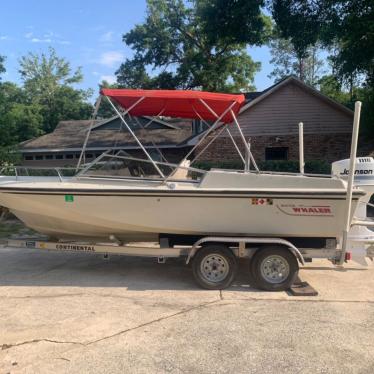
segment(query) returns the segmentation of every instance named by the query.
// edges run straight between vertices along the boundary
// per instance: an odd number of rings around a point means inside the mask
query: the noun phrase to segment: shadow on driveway
[[[95,254],[80,254],[64,252],[50,252],[42,253],[34,250],[7,248],[0,248],[0,287],[14,286],[83,287],[122,287],[131,290],[192,290],[199,291],[200,289],[194,282],[191,266],[186,265],[183,259],[167,259],[166,264],[158,264],[157,259],[119,256],[112,256],[108,259],[103,259],[103,255]],[[241,263],[238,276],[232,287],[238,290],[258,292],[249,286],[249,277],[247,273],[248,263]]]

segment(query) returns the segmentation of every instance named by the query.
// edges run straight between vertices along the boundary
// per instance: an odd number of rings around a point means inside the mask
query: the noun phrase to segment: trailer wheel
[[[237,271],[237,260],[233,253],[227,246],[220,244],[211,244],[205,246],[199,250],[193,258],[192,266],[193,270],[193,274],[196,281],[202,288],[214,290],[223,289],[229,287],[235,278]]]
[[[269,291],[283,291],[288,289],[294,282],[298,274],[299,267],[295,256],[288,250],[281,247],[274,246],[270,247],[266,247],[259,250],[251,261],[250,268],[254,282],[254,287]]]

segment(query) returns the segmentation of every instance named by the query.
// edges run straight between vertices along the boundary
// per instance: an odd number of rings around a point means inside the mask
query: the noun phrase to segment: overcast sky
[[[103,1],[93,0],[66,0],[62,1],[42,0],[22,0],[12,1],[8,0],[1,3],[0,26],[0,55],[5,55],[7,72],[3,79],[19,82],[18,61],[20,57],[30,51],[35,52],[46,51],[50,45],[55,48],[59,56],[63,56],[71,63],[72,67],[83,66],[84,80],[80,87],[97,89],[98,83],[104,79],[110,82],[115,81],[114,73],[125,58],[131,56],[131,51],[122,41],[122,35],[145,18],[145,0],[107,0]],[[262,90],[274,83],[266,77],[271,70],[269,50],[265,47],[260,48],[249,48],[249,52],[254,60],[262,63],[261,72],[256,75],[255,85],[258,90]]]

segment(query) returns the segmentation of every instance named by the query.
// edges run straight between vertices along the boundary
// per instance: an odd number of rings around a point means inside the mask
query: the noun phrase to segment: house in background
[[[246,93],[246,102],[239,115],[239,121],[246,139],[250,140],[252,153],[257,161],[272,160],[299,160],[298,123],[304,122],[304,142],[305,160],[322,160],[330,162],[349,157],[353,117],[352,111],[294,77],[289,77],[261,92]],[[128,117],[127,121],[141,141],[155,159],[159,159],[159,155],[152,142],[162,151],[168,161],[179,162],[195,144],[206,128],[200,121],[172,119],[156,119],[150,124],[151,117]],[[21,143],[19,147],[23,158],[23,165],[32,166],[76,166],[90,123],[89,119],[80,121],[61,121],[52,133]],[[123,127],[118,116],[95,122],[86,150],[86,162],[91,161],[110,148],[120,150],[138,156],[143,154],[135,140]],[[240,160],[229,136],[224,131],[198,159],[204,161],[217,161]],[[238,145],[241,145],[241,140],[235,126],[229,125]],[[203,148],[206,143],[200,146],[197,153]]]
[[[296,78],[291,76],[281,81],[262,92],[258,92],[247,95],[247,102],[241,109],[238,119],[246,139],[250,139],[251,150],[256,160],[260,161],[271,160],[299,160],[298,122],[304,122],[304,144],[305,160],[322,160],[330,162],[349,157],[353,118],[353,111],[333,100]],[[220,161],[225,154],[225,160],[234,160],[239,159],[228,133],[223,132],[200,158],[206,161]],[[239,146],[242,142],[236,129],[233,125],[231,131]]]
[[[91,120],[76,120],[72,121],[61,121],[53,132],[21,143],[19,149],[22,156],[22,165],[40,167],[63,167],[76,166],[79,159]],[[149,117],[131,117],[127,116],[126,120],[139,139],[154,159],[158,160],[160,156],[157,147],[161,150],[166,159],[170,162],[178,162],[192,148],[188,141],[192,135],[192,126],[191,121],[166,121],[159,119],[153,119]],[[143,157],[143,153],[134,139],[121,123],[120,119],[116,116],[109,119],[95,121],[87,145],[85,155],[85,162],[91,161],[109,149],[126,151],[130,155]]]

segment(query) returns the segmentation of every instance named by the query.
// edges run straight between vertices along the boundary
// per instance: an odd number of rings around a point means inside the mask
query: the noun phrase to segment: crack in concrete
[[[0,345],[1,350],[5,350],[16,347],[24,345],[37,343],[42,342],[46,342],[58,344],[66,344],[79,345],[84,347],[106,340],[138,329],[159,322],[181,315],[191,312],[191,311],[207,307],[218,303],[222,300],[220,299],[205,303],[186,309],[180,311],[166,316],[155,319],[121,331],[111,335],[107,336],[85,343],[73,341],[61,341],[44,338],[42,339],[35,339],[18,343],[12,344],[5,344]]]
[[[85,344],[87,346],[118,336],[138,329],[144,327],[151,325],[155,323],[163,321],[177,316],[185,314],[197,309],[204,308],[218,303],[222,300],[216,300],[214,301],[213,301],[202,304],[186,309],[184,309],[178,312],[146,322],[136,326],[123,330],[111,335],[103,337]]]
[[[0,295],[0,299],[34,299],[53,298],[59,298],[73,296],[83,296],[87,294],[85,293],[75,293],[73,294],[69,294],[49,295],[34,295],[18,296],[14,296]]]
[[[5,350],[16,347],[24,345],[42,342],[46,342],[58,344],[67,344],[80,345],[84,346],[85,344],[83,343],[71,341],[61,341],[44,338],[42,339],[35,339],[18,343],[12,344],[7,344],[5,343],[1,345],[1,350]]]
[[[69,362],[70,362],[70,360],[66,358],[62,357],[58,357],[55,359],[63,360]]]

